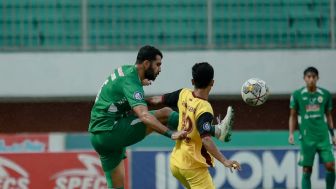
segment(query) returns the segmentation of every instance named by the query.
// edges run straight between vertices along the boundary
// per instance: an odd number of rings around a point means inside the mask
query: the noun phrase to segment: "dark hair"
[[[162,59],[163,57],[163,56],[161,52],[161,51],[156,48],[152,46],[147,45],[142,47],[141,47],[138,53],[136,61],[136,64],[140,64],[144,61],[147,60],[151,61],[155,60],[157,55],[160,55]]]
[[[212,66],[208,63],[206,62],[202,62],[200,63],[196,63],[192,68],[192,75],[194,82],[195,87],[198,88],[206,88],[210,83],[213,79],[214,75],[214,70]]]
[[[304,72],[304,76],[309,73],[315,73],[317,77],[318,75],[318,70],[314,67],[309,67],[305,69]]]

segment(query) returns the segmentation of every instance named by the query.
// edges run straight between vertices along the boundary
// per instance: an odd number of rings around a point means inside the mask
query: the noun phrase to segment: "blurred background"
[[[101,170],[99,159],[92,149],[87,132],[90,111],[99,88],[113,69],[125,64],[134,64],[138,50],[142,45],[150,44],[160,49],[163,53],[162,71],[155,82],[145,89],[146,96],[162,94],[186,87],[191,88],[191,67],[195,62],[208,61],[215,69],[215,83],[210,100],[216,115],[225,115],[227,106],[232,105],[235,110],[234,132],[230,143],[216,142],[226,156],[241,162],[243,169],[240,173],[231,173],[218,163],[216,168],[209,168],[217,188],[300,188],[301,169],[297,166],[298,152],[298,136],[294,147],[287,144],[288,132],[289,99],[292,92],[304,85],[303,70],[309,66],[315,66],[320,72],[319,86],[328,89],[336,99],[336,86],[335,73],[336,69],[335,32],[335,0],[130,0],[0,0],[0,188],[7,189],[86,188],[105,189],[105,179]],[[125,189],[177,189],[182,188],[169,171],[169,153],[175,143],[157,134],[153,134],[141,142],[128,148],[126,183]],[[241,100],[240,89],[244,81],[253,77],[264,79],[272,92],[269,101],[258,107],[250,107]],[[316,159],[312,180],[313,188],[324,188],[324,171]]]

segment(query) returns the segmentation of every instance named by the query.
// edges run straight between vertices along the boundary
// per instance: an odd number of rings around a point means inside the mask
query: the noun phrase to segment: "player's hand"
[[[336,137],[334,137],[336,136],[332,137],[332,141],[333,145],[335,145],[336,147]]]
[[[147,79],[143,79],[145,80],[142,80],[142,85],[145,86],[151,85],[151,81]]]
[[[181,131],[176,131],[172,134],[171,139],[175,140],[184,139],[187,137],[187,131],[183,130]]]
[[[289,144],[294,145],[295,144],[294,141],[294,135],[292,134],[290,134],[288,140]]]
[[[232,160],[234,161],[229,160],[225,160],[224,165],[225,167],[229,168],[232,173],[233,171],[233,169],[240,171],[241,169],[241,168],[240,164],[236,161]]]

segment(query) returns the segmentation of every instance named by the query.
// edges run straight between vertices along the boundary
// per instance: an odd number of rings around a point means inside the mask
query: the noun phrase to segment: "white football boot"
[[[220,120],[220,117],[217,121],[219,122],[217,126],[220,129],[221,133],[218,139],[221,141],[225,142],[229,142],[231,140],[232,130],[234,116],[234,112],[232,107],[230,105],[227,109],[227,111],[226,115],[223,120]]]

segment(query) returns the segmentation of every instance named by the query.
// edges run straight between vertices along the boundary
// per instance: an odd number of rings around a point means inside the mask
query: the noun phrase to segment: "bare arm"
[[[297,126],[297,113],[295,109],[290,109],[289,124],[289,137],[288,141],[290,144],[294,144],[294,132]]]
[[[329,111],[326,113],[327,121],[329,128],[330,133],[332,136],[332,141],[335,146],[336,144],[336,139],[334,134],[334,130],[333,132],[334,128],[333,119],[331,111]]]
[[[227,159],[217,148],[210,136],[206,136],[202,138],[202,142],[207,151],[215,158],[219,161],[226,167],[230,168],[231,171],[233,170],[231,168],[234,168],[240,170],[240,164],[236,161],[232,161]]]
[[[151,105],[163,105],[171,107],[177,107],[177,105],[180,93],[183,90],[181,89],[178,90],[170,93],[167,93],[163,95],[146,98],[146,102]]]
[[[334,129],[334,127],[332,115],[331,111],[328,111],[326,114],[327,118],[327,122],[329,126],[330,129]]]
[[[149,113],[148,110],[147,106],[142,105],[138,105],[133,108],[134,111],[140,120],[145,124],[157,132],[170,138],[175,140],[185,138],[187,132],[183,131],[174,132],[170,130],[159,121],[158,121],[156,117]]]
[[[160,122],[151,114],[148,111],[148,110],[147,106],[141,105],[138,106],[135,106],[133,109],[136,114],[141,121],[148,126],[157,132],[161,134],[163,134],[168,131],[170,130],[166,127]]]

